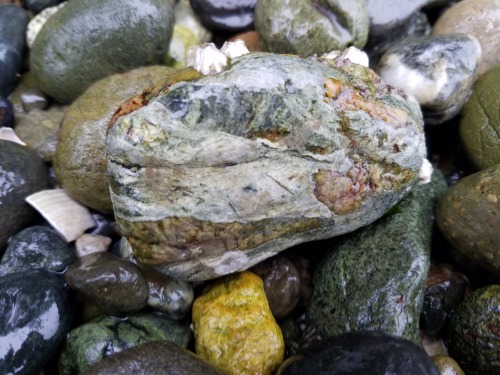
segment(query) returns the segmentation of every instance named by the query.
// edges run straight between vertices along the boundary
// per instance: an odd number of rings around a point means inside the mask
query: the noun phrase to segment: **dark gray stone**
[[[11,43],[19,54],[21,57],[23,55],[26,44],[25,38],[26,28],[29,21],[28,12],[20,6],[12,4],[8,4],[4,5],[0,5],[0,38]]]
[[[74,262],[77,258],[72,247],[54,230],[48,227],[40,226],[34,226],[25,229],[14,236],[10,241],[0,263],[0,277],[10,273],[25,271],[32,269],[42,269],[55,272],[62,272]]]
[[[307,317],[323,338],[353,331],[366,331],[380,330],[419,343],[419,321],[425,290],[425,284],[430,264],[430,243],[432,228],[432,216],[433,206],[446,187],[444,178],[440,172],[434,172],[430,184],[415,187],[408,196],[403,199],[394,210],[376,222],[347,236],[327,254],[315,271],[313,282],[314,291],[307,310]]]
[[[57,351],[71,327],[72,314],[70,293],[61,277],[42,270],[30,271],[10,274],[0,278],[0,374],[29,375],[38,374]]]
[[[55,6],[62,2],[62,0],[25,0],[25,4],[27,8],[36,14],[48,7]]]
[[[224,30],[234,32],[243,31],[249,29],[253,24],[254,8],[257,0],[190,0],[191,6],[201,21],[207,28],[212,29]]]
[[[14,88],[17,79],[17,75],[21,68],[22,59],[21,55],[12,43],[4,39],[0,39],[0,95],[6,97],[11,93]]]
[[[0,127],[14,127],[15,119],[13,106],[10,100],[2,96],[0,96]]]

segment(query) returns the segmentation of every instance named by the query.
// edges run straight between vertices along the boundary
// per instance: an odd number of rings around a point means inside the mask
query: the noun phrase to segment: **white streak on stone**
[[[213,43],[206,43],[201,45],[190,48],[187,52],[187,67],[191,67],[201,73],[205,75],[219,73],[223,67],[227,65],[227,57],[221,52],[217,49]]]
[[[249,51],[244,41],[242,40],[237,40],[233,42],[229,41],[226,41],[223,45],[220,50],[224,55],[230,59],[232,59],[249,53]]]
[[[46,8],[36,16],[28,23],[26,31],[26,41],[29,48],[31,48],[39,32],[48,19],[52,16],[64,6],[68,3],[66,1],[55,6]]]
[[[418,180],[418,185],[421,185],[426,184],[431,182],[431,177],[433,169],[432,165],[429,161],[428,159],[424,159],[422,165],[422,166],[419,171]]]
[[[67,242],[72,242],[87,230],[97,225],[87,207],[80,204],[67,195],[63,189],[53,189],[51,190],[44,190],[28,196],[25,200],[39,212],[59,234],[61,234]]]
[[[20,144],[21,145],[26,147],[26,143],[25,143],[20,139],[12,128],[6,127],[1,127],[0,130],[0,140],[4,140],[9,141]]]

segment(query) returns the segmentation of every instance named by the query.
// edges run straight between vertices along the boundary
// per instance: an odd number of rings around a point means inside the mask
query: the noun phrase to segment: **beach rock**
[[[57,5],[51,6],[46,8],[30,20],[27,27],[26,32],[26,40],[27,46],[31,49],[33,45],[34,41],[47,20],[68,3],[67,1],[63,1]]]
[[[474,264],[492,272],[500,279],[500,233],[498,229],[500,225],[500,164],[465,177],[449,188],[439,202],[436,213],[436,221],[441,232],[452,246],[454,251],[459,253]]]
[[[318,266],[313,279],[314,291],[307,310],[306,316],[322,337],[329,337],[352,331],[381,331],[405,338],[419,344],[419,319],[425,294],[425,283],[430,264],[430,247],[433,206],[446,188],[446,184],[441,173],[435,172],[430,184],[415,187],[398,205],[396,212],[380,219],[376,222],[347,236],[329,252]]]
[[[361,49],[366,43],[368,35],[368,14],[365,2],[360,0],[346,1],[333,0],[308,2],[299,0],[258,0],[255,9],[255,29],[258,33],[262,50],[278,53],[291,53],[306,56],[316,54],[320,55],[335,50],[342,50],[350,46],[355,46]]]
[[[12,104],[10,100],[2,96],[0,96],[0,127],[14,127],[15,122],[14,111]]]
[[[142,66],[158,64],[167,52],[173,26],[173,7],[170,1],[150,0],[135,0],[131,1],[117,0],[106,1],[92,0],[73,0],[48,19],[34,41],[30,56],[30,67],[36,77],[41,89],[61,103],[70,103],[83,93],[93,83],[107,76]]]
[[[12,273],[26,271],[33,269],[43,269],[47,271],[58,272],[63,272],[77,259],[73,249],[57,232],[49,227],[41,226],[33,226],[23,230],[12,237],[2,258],[0,264],[0,277]]]
[[[2,207],[0,217],[0,253],[3,253],[9,237],[15,234],[29,223],[35,214],[31,207],[25,202],[25,198],[31,194],[47,188],[48,184],[48,170],[40,156],[34,151],[26,147],[10,141],[0,140],[0,206]]]
[[[25,31],[29,20],[29,16],[27,11],[18,5],[8,4],[0,6],[0,38],[11,43],[20,56],[22,56],[26,45],[25,38]]]
[[[471,96],[463,109],[460,124],[460,137],[466,151],[470,159],[477,168],[482,169],[488,168],[500,163],[500,113],[498,110],[498,99],[500,96],[500,87],[497,82],[500,82],[500,66],[493,68],[480,77],[473,87]]]
[[[464,0],[458,2],[444,12],[439,18],[433,26],[432,35],[440,35],[456,33],[463,33],[472,35],[478,39],[484,52],[476,73],[478,77],[490,69],[500,64],[500,34],[498,31],[500,27],[500,0]]]
[[[425,124],[440,124],[452,118],[460,111],[470,95],[477,65],[481,57],[481,48],[477,40],[473,37],[461,34],[426,37],[413,40],[405,40],[388,48],[380,60],[376,70],[385,81],[389,84],[402,89],[408,94],[413,95],[419,102],[422,107]]]
[[[2,317],[0,325],[0,374],[10,374],[27,375],[40,373],[44,367],[59,348],[71,326],[72,316],[71,301],[69,291],[62,278],[43,270],[36,270],[10,274],[0,278],[0,313]]]
[[[117,354],[102,361],[83,372],[81,375],[106,375],[129,374],[131,369],[134,369],[134,375],[168,375],[191,374],[218,375],[224,375],[206,362],[202,360],[191,352],[167,341],[157,341],[142,344]]]
[[[236,58],[219,74],[201,77],[188,70],[178,72],[167,80],[162,92],[148,100],[151,90],[137,99],[144,107],[120,118],[111,126],[106,138],[111,197],[118,226],[130,243],[134,255],[139,261],[156,267],[175,278],[190,280],[204,280],[245,269],[285,249],[302,242],[330,237],[352,231],[375,220],[406,194],[416,181],[425,153],[421,114],[416,101],[384,83],[369,69],[346,60],[303,59],[296,56],[253,53]],[[175,84],[181,76],[186,81]]]
[[[240,374],[257,373],[265,375],[271,375],[282,362],[284,353],[284,345],[282,333],[271,313],[265,294],[262,280],[255,274],[245,271],[224,278],[206,288],[201,296],[195,300],[192,313],[196,353],[202,358],[228,374]]]
[[[147,342],[156,342],[164,340],[174,343],[180,347],[186,348],[192,337],[190,329],[160,315],[143,313],[133,315],[123,318],[104,316],[97,318],[74,329],[69,333],[60,355],[58,365],[59,375],[80,374],[89,367],[105,359],[123,351]]]
[[[500,285],[491,285],[477,290],[466,298],[453,315],[450,322],[448,346],[451,358],[456,359],[467,375],[500,374],[500,338],[498,332],[500,325]]]
[[[145,277],[137,266],[129,261],[123,260],[108,253],[94,253],[83,257],[76,261],[66,272],[65,277],[69,285],[74,289],[92,301],[104,312],[111,314],[115,314],[133,312],[142,308],[146,305],[149,291],[148,283]]]
[[[464,373],[456,361],[452,358],[448,356],[440,355],[435,355],[437,356],[432,356],[432,360],[438,369],[441,375],[465,375]]]
[[[17,79],[17,75],[21,68],[22,62],[22,56],[16,49],[12,43],[4,39],[0,39],[0,95],[6,97],[11,93],[14,88]]]
[[[54,168],[57,180],[70,196],[81,203],[96,210],[106,213],[113,213],[109,190],[109,182],[107,174],[107,162],[105,148],[105,135],[108,121],[121,103],[126,99],[138,93],[145,88],[160,80],[172,70],[161,66],[152,66],[132,70],[126,73],[113,75],[105,78],[95,83],[69,107],[61,126],[54,162]]]
[[[237,32],[251,28],[253,24],[254,10],[257,0],[240,0],[236,1],[218,0],[190,0],[190,3],[193,9],[205,26],[210,29],[223,30],[233,32]]]
[[[325,340],[303,353],[304,358],[293,362],[280,371],[280,375],[295,375],[312,374],[319,375],[342,374],[348,375],[371,374],[440,375],[438,370],[431,360],[421,348],[414,344],[401,338],[376,332],[352,332]]]

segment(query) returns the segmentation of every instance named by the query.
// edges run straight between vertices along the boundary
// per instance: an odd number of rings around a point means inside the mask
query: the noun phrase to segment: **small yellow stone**
[[[265,294],[262,280],[256,274],[246,271],[225,277],[219,281],[205,289],[203,294],[194,301],[192,313],[196,353],[201,357],[228,374],[234,375],[271,374],[277,369],[283,360],[284,352],[284,343],[282,333],[271,312]]]
[[[430,357],[439,370],[441,375],[465,375],[460,367],[453,358],[443,355],[438,355]]]

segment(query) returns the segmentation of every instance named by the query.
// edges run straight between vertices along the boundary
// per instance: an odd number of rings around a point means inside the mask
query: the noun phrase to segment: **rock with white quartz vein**
[[[399,90],[387,85],[371,70],[348,60],[304,59],[296,56],[256,53],[234,58],[220,73],[204,76],[179,72],[160,89],[146,91],[138,108],[125,110],[109,128],[106,140],[111,196],[119,229],[126,237],[137,260],[153,266],[174,277],[190,280],[204,280],[245,269],[291,246],[302,242],[326,238],[352,231],[375,220],[405,195],[417,181],[425,152],[422,116],[417,102]]]

